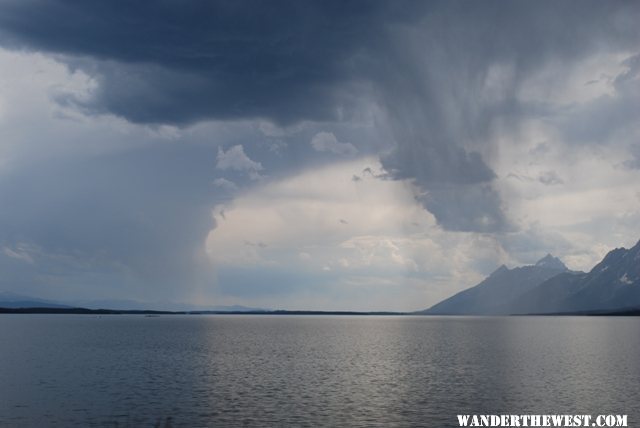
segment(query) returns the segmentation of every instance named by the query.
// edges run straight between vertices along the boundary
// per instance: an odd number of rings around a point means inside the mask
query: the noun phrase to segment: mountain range
[[[146,303],[133,300],[82,300],[60,301],[43,299],[14,293],[5,291],[0,291],[0,308],[10,308],[14,309],[23,308],[48,308],[59,309],[82,308],[96,310],[102,309],[132,311],[160,310],[178,312],[255,312],[268,311],[268,309],[248,307],[238,305],[222,306],[208,306],[161,302],[151,303]]]
[[[69,308],[72,306],[53,301],[27,296],[5,291],[0,291],[0,307],[7,308],[23,308],[30,307],[53,308]]]
[[[588,273],[571,271],[557,258],[550,255],[546,256],[533,265],[508,269],[505,265],[501,266],[483,281],[475,286],[460,292],[419,313],[435,315],[496,315],[521,314],[585,313],[626,310],[624,309],[640,308],[640,242],[630,249],[620,248],[611,251]]]

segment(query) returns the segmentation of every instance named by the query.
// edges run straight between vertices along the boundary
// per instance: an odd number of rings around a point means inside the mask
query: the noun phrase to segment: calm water
[[[630,426],[640,426],[640,318],[538,317],[489,318],[419,317],[206,316],[165,316],[153,318],[139,316],[1,315],[0,320],[0,426],[150,426],[170,420],[172,426],[414,426],[438,427],[455,426],[457,413],[547,413],[628,414]]]

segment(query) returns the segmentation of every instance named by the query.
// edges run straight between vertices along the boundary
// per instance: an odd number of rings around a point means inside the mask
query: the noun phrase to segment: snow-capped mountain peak
[[[541,259],[537,262],[536,262],[535,266],[544,268],[560,270],[564,271],[569,270],[560,259],[551,255],[552,254],[548,254]]]

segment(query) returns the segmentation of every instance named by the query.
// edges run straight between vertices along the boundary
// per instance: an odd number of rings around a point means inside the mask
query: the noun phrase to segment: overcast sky
[[[588,270],[612,248],[636,244],[640,231],[640,2],[592,1],[226,1],[0,0],[0,290],[55,299],[128,299],[295,309],[366,310],[412,310],[425,308],[477,282],[503,263],[511,267],[534,262],[550,251],[574,270]]]

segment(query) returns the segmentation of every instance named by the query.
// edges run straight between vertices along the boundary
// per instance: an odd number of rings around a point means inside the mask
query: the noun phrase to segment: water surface
[[[640,423],[640,319],[621,317],[400,317],[349,316],[174,316],[0,315],[0,426],[111,426],[150,426],[170,419],[172,426],[402,426],[456,427],[456,413],[527,413],[628,414],[631,427]]]

